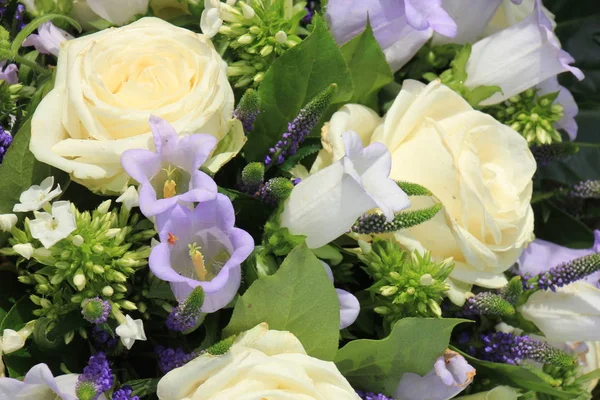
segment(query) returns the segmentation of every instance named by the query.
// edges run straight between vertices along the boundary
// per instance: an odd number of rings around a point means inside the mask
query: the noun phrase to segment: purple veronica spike
[[[393,398],[385,396],[385,395],[381,393],[377,394],[370,392],[365,392],[357,391],[357,394],[361,399],[366,400],[394,400]]]
[[[129,386],[124,386],[118,390],[113,393],[112,398],[111,400],[140,400],[139,396],[132,396],[133,392],[132,388]]]
[[[186,353],[180,348],[174,349],[170,348],[166,348],[162,346],[158,346],[155,348],[155,352],[157,355],[159,360],[158,362],[160,370],[165,374],[174,369],[182,366],[186,364],[190,361],[197,357],[199,354],[195,352],[190,353]]]
[[[124,169],[131,177],[140,183],[139,198],[139,205],[142,212],[146,217],[154,216],[171,208],[177,204],[188,204],[213,200],[217,193],[217,185],[209,176],[198,169],[206,161],[216,144],[216,139],[210,135],[200,134],[179,138],[173,127],[164,120],[155,116],[150,116],[150,124],[154,138],[156,152],[140,149],[135,149],[124,152],[121,158],[121,162]]]
[[[198,285],[203,287],[205,295],[202,312],[209,313],[214,312],[226,306],[234,297],[239,287],[241,279],[241,270],[240,265],[254,249],[254,241],[247,232],[234,227],[235,217],[233,205],[226,195],[218,194],[215,200],[201,204],[193,210],[179,205],[157,216],[157,225],[161,243],[154,247],[149,259],[150,270],[159,278],[171,283],[171,289],[181,304]]]
[[[600,230],[595,230],[594,235],[595,241],[593,247],[589,249],[571,249],[540,239],[536,239],[527,247],[518,261],[519,273],[526,276],[532,276],[544,273],[549,271],[553,268],[571,261],[578,258],[600,252]],[[600,271],[588,276],[583,280],[600,288]]]
[[[16,64],[10,64],[6,66],[6,61],[0,61],[0,80],[2,80],[9,84],[16,84],[18,81],[18,68]]]
[[[76,392],[78,393],[82,392],[82,388],[87,387],[93,387],[97,396],[93,398],[96,399],[103,393],[111,388],[114,382],[114,378],[107,359],[105,353],[100,352],[89,358],[88,365],[84,368],[83,373],[79,376],[77,385],[76,386]]]
[[[3,159],[7,151],[11,144],[12,144],[13,138],[11,134],[7,132],[0,126],[0,165],[3,161]]]
[[[518,365],[524,360],[528,359],[546,364],[551,364],[559,366],[571,366],[574,362],[572,358],[561,350],[553,347],[546,342],[532,339],[527,336],[516,336],[510,333],[497,332],[481,336],[484,344],[483,348],[477,356],[482,359],[494,362]]]

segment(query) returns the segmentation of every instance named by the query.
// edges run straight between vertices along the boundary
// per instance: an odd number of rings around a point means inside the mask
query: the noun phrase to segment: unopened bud
[[[432,274],[425,274],[420,277],[419,281],[422,286],[432,286],[435,281],[431,275]]]
[[[82,245],[84,242],[84,238],[80,235],[74,235],[72,239],[72,244],[78,247]]]
[[[247,34],[240,36],[237,40],[237,42],[243,45],[247,45],[251,43],[254,39],[254,36],[249,34]]]
[[[64,335],[64,341],[67,346],[74,338],[75,334],[75,332],[74,331],[71,331]]]
[[[81,291],[85,288],[87,281],[85,275],[84,275],[81,273],[77,273],[73,278],[73,283],[79,291]]]
[[[261,49],[260,54],[263,57],[265,57],[269,55],[273,52],[274,49],[273,46],[269,45],[266,45]]]
[[[121,283],[123,283],[127,281],[127,277],[125,275],[118,271],[114,271],[111,277],[113,281]]]
[[[398,287],[396,286],[384,286],[379,289],[381,295],[386,296],[386,297],[391,296],[397,293],[398,291]]]
[[[97,244],[93,246],[92,247],[92,251],[97,254],[100,254],[104,252],[104,247],[102,245],[98,244]]]
[[[278,43],[282,44],[286,42],[288,39],[288,38],[287,34],[283,31],[279,30],[275,35],[275,39]]]
[[[106,286],[102,288],[102,295],[108,297],[112,296],[114,293],[114,289],[110,286]]]
[[[439,305],[435,300],[431,299],[428,300],[428,305],[429,309],[433,312],[433,314],[439,317],[441,317],[442,313],[442,311]]]
[[[386,315],[390,313],[391,311],[388,307],[382,306],[378,306],[380,307],[375,307],[374,310],[377,313],[381,315]]]
[[[123,309],[130,310],[130,311],[137,310],[137,307],[133,302],[126,300],[119,302],[119,304]]]
[[[28,276],[19,276],[18,278],[19,282],[24,283],[22,284],[27,284],[29,285],[34,283],[33,279],[32,279]]]
[[[98,206],[97,211],[101,214],[106,214],[109,210],[112,202],[110,199],[103,202]]]

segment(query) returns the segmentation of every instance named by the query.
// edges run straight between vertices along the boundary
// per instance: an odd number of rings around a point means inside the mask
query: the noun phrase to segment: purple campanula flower
[[[18,81],[18,68],[16,64],[10,64],[6,65],[6,61],[0,61],[0,80],[2,80],[9,84],[16,84]]]
[[[363,31],[366,25],[368,18],[378,41],[382,48],[390,65],[395,72],[413,57],[416,52],[432,37],[433,32],[452,37],[456,35],[457,25],[442,7],[442,0],[329,0],[326,15],[336,41],[341,44],[346,42]]]
[[[54,377],[47,364],[37,364],[28,371],[23,381],[4,377],[0,378],[0,399],[13,399],[17,398],[28,399],[36,399],[45,398],[49,391],[54,392],[57,399],[66,400],[77,400],[75,390],[79,375],[75,374],[70,374]],[[101,400],[106,400],[106,396],[102,394],[96,399]]]
[[[335,288],[340,306],[340,329],[343,329],[353,324],[356,320],[360,311],[360,304],[357,298],[351,293],[341,289]],[[329,265],[321,260],[321,262],[331,282],[334,283],[334,279],[332,271]]]
[[[146,217],[154,216],[167,210],[180,203],[189,205],[195,202],[201,202],[215,199],[217,192],[217,184],[204,172],[199,171],[200,166],[206,161],[216,144],[216,139],[212,136],[205,134],[196,134],[181,138],[170,124],[159,117],[150,116],[150,125],[153,133],[156,152],[143,149],[134,149],[124,152],[121,158],[121,162],[124,169],[131,177],[140,183],[139,194],[139,205],[142,212]]]
[[[241,264],[254,249],[254,241],[247,232],[234,227],[235,217],[232,202],[224,195],[218,194],[215,200],[203,203],[192,210],[179,205],[157,216],[157,225],[161,243],[153,248],[149,261],[150,270],[159,278],[171,283],[172,291],[180,303],[186,299],[196,286],[202,286],[205,296],[202,311],[208,313],[214,312],[226,306],[234,297],[239,287],[241,279]]]
[[[55,26],[50,22],[45,22],[38,29],[38,33],[29,35],[23,43],[24,48],[32,46],[42,54],[50,54],[58,56],[60,48],[62,42],[73,39],[71,35],[65,31]]]
[[[529,244],[517,262],[519,269],[519,274],[527,276],[533,276],[549,271],[550,269],[569,262],[575,259],[600,252],[600,229],[594,232],[594,244],[592,248],[586,249],[572,249],[555,244],[544,240],[538,239]],[[594,285],[600,289],[600,272],[595,272],[583,280]]]
[[[434,364],[434,368],[424,376],[413,373],[405,373],[401,378],[393,398],[399,400],[426,399],[446,400],[454,397],[468,386],[472,381],[475,375],[475,369],[459,354],[450,350],[446,350],[444,354],[437,359]]]

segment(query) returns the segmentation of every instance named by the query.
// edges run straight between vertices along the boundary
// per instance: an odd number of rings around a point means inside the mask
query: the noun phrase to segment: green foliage
[[[497,86],[480,86],[473,89],[467,88],[464,84],[468,76],[466,70],[467,63],[471,54],[471,45],[466,43],[450,64],[450,68],[439,75],[441,82],[459,94],[475,108],[480,102],[490,97],[497,92],[501,92],[501,88]],[[428,80],[433,81],[439,77],[432,73],[428,73],[423,76]]]
[[[268,323],[270,329],[290,331],[300,340],[309,355],[324,360],[332,360],[336,354],[338,341],[340,317],[337,295],[321,263],[303,243],[291,251],[275,274],[255,281],[241,298],[236,303],[230,323],[222,333],[226,336],[248,330],[263,322]]]
[[[344,44],[341,48],[342,52],[350,70],[354,84],[354,92],[350,102],[362,104],[375,108],[377,105],[377,94],[379,90],[389,83],[393,81],[393,73],[386,60],[383,52],[373,33],[372,27],[368,23],[366,28],[363,32]]]
[[[282,209],[278,209],[265,224],[264,231],[264,247],[269,251],[278,256],[285,256],[295,247],[304,242],[305,238],[304,236],[295,235],[291,234],[287,228],[280,226],[279,217]]]
[[[451,332],[456,325],[469,321],[457,319],[405,318],[396,323],[388,337],[380,340],[372,340],[362,339],[352,341],[339,350],[335,358],[335,362],[339,370],[348,380],[355,389],[381,393],[393,394],[402,375],[407,372],[411,372],[424,375],[430,371],[434,362],[447,348]]]
[[[404,181],[400,181],[395,183],[409,196],[432,196],[432,193],[426,188],[418,184]]]
[[[328,31],[322,18],[317,17],[313,19],[314,27],[313,32],[299,44],[286,52],[274,62],[265,75],[259,89],[259,94],[262,102],[261,111],[255,123],[254,134],[249,137],[245,149],[246,158],[252,161],[261,161],[267,153],[269,148],[273,146],[282,134],[287,131],[287,124],[297,116],[301,108],[325,88],[333,83],[337,83],[338,91],[334,104],[350,100],[354,91],[351,75],[343,56],[334,39]]]
[[[3,162],[0,166],[0,214],[11,213],[14,205],[19,202],[20,194],[34,184],[38,184],[46,178],[51,175],[55,177],[55,182],[60,183],[63,188],[68,184],[69,178],[65,173],[50,166],[37,161],[29,149],[31,122],[28,119],[14,137],[14,140],[6,154]]]
[[[227,353],[233,344],[236,338],[236,335],[232,335],[228,337],[211,346],[211,347],[206,350],[210,355],[216,356],[223,355]]]
[[[375,282],[368,290],[373,294],[373,300],[374,311],[384,316],[386,322],[391,325],[401,318],[418,316],[425,317],[437,317],[441,316],[440,304],[448,287],[445,281],[454,266],[451,262],[434,262],[429,254],[421,255],[417,252],[407,253],[392,239],[385,240],[376,238],[371,245],[362,245],[363,252],[358,258],[364,263],[366,272],[372,277]]]

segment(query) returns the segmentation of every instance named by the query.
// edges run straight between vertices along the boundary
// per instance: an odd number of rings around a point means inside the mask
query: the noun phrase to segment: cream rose
[[[136,148],[152,149],[154,145],[149,124],[149,115],[156,115],[168,121],[180,135],[206,133],[226,142],[218,145],[218,150],[231,150],[232,141],[239,142],[240,126],[231,121],[235,97],[226,77],[226,65],[214,48],[210,40],[204,36],[172,25],[158,18],[144,18],[123,28],[113,28],[63,43],[59,55],[55,87],[42,101],[33,116],[30,149],[37,159],[70,173],[73,179],[93,190],[108,193],[120,193],[127,187],[128,179],[120,164],[120,156],[125,150]],[[235,132],[225,137],[234,126]]]
[[[417,81],[407,80],[386,116],[382,119],[370,109],[359,105],[347,105],[335,114],[323,131],[323,149],[312,168],[312,172],[342,157],[344,148],[340,139],[342,132],[354,129],[366,144],[377,141],[384,143],[392,154],[391,179],[418,183],[428,188],[444,204],[444,210],[432,220],[413,228],[394,234],[398,241],[408,249],[422,251],[429,250],[438,261],[452,256],[455,264],[450,283],[465,292],[473,284],[496,289],[508,283],[502,273],[513,265],[533,234],[533,214],[530,204],[532,192],[532,177],[537,166],[525,140],[515,131],[483,113],[475,110],[460,96],[438,81],[425,85]],[[430,198],[411,198],[414,210],[432,205]],[[450,291],[451,299],[460,304],[466,299],[456,291]]]
[[[333,363],[319,360],[307,355],[300,341],[289,332],[270,330],[265,322],[239,336],[226,354],[219,356],[204,354],[189,363],[166,374],[158,383],[157,394],[160,400],[228,400],[237,399],[252,400],[283,399],[308,400],[360,400],[358,396]]]

